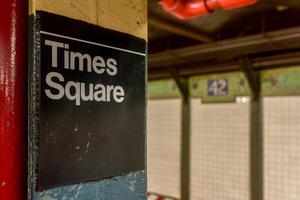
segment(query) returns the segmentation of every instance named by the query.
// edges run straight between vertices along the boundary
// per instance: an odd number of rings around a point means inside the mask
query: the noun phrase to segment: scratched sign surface
[[[145,165],[144,151],[145,147],[145,41],[126,34],[102,28],[83,22],[43,12],[38,12],[37,19],[35,24],[39,37],[36,44],[38,54],[35,67],[39,78],[36,83],[39,95],[38,102],[39,113],[38,129],[37,186],[38,190],[43,190],[52,187],[107,178],[126,174],[144,169]]]

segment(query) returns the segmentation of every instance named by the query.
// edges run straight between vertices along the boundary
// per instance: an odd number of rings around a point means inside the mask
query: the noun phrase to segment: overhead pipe
[[[257,2],[257,0],[162,0],[158,3],[162,6],[165,11],[175,16],[180,19],[184,19],[182,20],[188,19],[199,16],[204,16],[202,15],[208,14],[218,9],[230,10],[234,9],[251,5]]]

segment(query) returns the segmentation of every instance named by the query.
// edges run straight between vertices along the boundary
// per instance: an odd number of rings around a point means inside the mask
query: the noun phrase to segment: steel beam
[[[181,180],[181,200],[189,200],[190,198],[190,168],[191,158],[190,154],[191,122],[191,110],[189,88],[188,84],[188,80],[185,78],[180,78],[178,74],[175,70],[171,69],[171,72],[176,83],[180,91],[182,96],[181,125]]]
[[[201,42],[212,42],[213,40],[212,38],[203,33],[199,32],[199,31],[185,25],[176,24],[176,23],[161,18],[150,13],[148,17],[148,20],[149,24],[155,27],[163,30],[190,38]]]
[[[189,76],[194,75],[214,73],[218,73],[232,71],[236,71],[240,70],[239,62],[235,61],[229,61],[225,62],[199,62],[186,64],[179,66],[175,68],[177,72],[180,76]],[[282,54],[258,58],[254,58],[250,60],[252,64],[253,69],[258,70],[268,68],[273,68],[278,67],[295,65],[300,64],[300,52],[295,52],[291,53]],[[148,75],[149,79],[153,79],[170,78],[171,76],[169,68],[165,67],[155,68],[149,69]]]
[[[263,191],[264,193],[263,182],[263,107],[262,98],[260,94],[261,88],[259,72],[254,71],[248,59],[240,59],[240,64],[241,68],[245,75],[248,81],[251,92],[250,113],[250,161],[249,159],[250,165],[250,200],[263,200],[264,198]]]
[[[293,49],[300,48],[300,27],[296,27],[287,29],[275,31],[267,33],[226,40],[212,43],[208,44],[198,45],[170,50],[163,52],[151,54],[149,56],[149,68],[155,68],[169,66],[176,66],[186,64],[186,63],[197,62],[212,60],[230,60],[244,56],[267,52],[273,52],[279,50],[288,50]]]

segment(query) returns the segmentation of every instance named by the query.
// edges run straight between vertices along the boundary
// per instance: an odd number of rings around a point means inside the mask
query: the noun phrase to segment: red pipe
[[[257,2],[257,0],[162,0],[159,2],[165,11],[168,12],[173,15],[180,19],[187,19],[192,18],[197,16],[201,16],[212,12],[215,10],[220,9],[229,10],[241,7],[247,6],[253,4]]]
[[[27,31],[28,9],[28,1],[20,0],[1,0],[0,3],[0,85],[0,200],[25,200],[27,187],[26,184],[26,172],[27,170],[26,163],[27,147],[26,149],[27,117],[26,111],[27,103],[27,81]]]

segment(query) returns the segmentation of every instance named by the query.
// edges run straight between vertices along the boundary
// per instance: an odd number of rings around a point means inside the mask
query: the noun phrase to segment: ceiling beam
[[[153,26],[160,29],[173,33],[186,37],[202,42],[212,42],[213,40],[212,38],[201,32],[185,25],[178,24],[162,18],[154,15],[155,14],[149,14],[148,19],[148,23]]]
[[[193,62],[198,62],[212,60],[231,60],[243,56],[247,56],[259,53],[272,52],[279,50],[288,50],[293,49],[300,48],[300,27],[296,27],[287,29],[249,36],[234,39],[230,39],[216,42],[208,44],[196,45],[188,47],[180,48],[152,54],[149,55],[149,63],[148,61],[149,68],[166,67],[175,66]]]
[[[240,66],[238,61],[226,61],[228,62],[210,63],[212,64],[196,63],[179,66],[175,68],[177,72],[180,76],[189,76],[203,74],[218,73],[222,73],[230,71],[236,71],[240,70]],[[300,51],[296,52],[288,53],[278,55],[266,56],[267,57],[254,58],[250,60],[251,64],[255,70],[259,70],[268,68],[272,68],[286,66],[291,66],[300,64]],[[170,71],[171,67],[163,67],[161,68],[150,68],[148,74],[149,80],[154,79],[171,78],[171,73]]]

